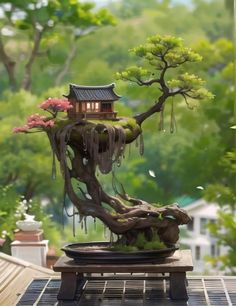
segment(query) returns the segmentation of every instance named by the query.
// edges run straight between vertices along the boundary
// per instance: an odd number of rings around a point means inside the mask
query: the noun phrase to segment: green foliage
[[[165,245],[163,242],[161,242],[157,234],[154,234],[152,240],[150,241],[147,240],[144,234],[145,233],[139,233],[134,244],[135,245],[129,245],[129,246],[118,243],[116,243],[109,249],[112,250],[126,252],[134,252],[140,250],[159,250],[167,247]]]
[[[7,54],[6,49],[7,42],[1,39],[1,59],[7,71],[9,79],[9,85],[15,90],[18,88],[23,88],[27,90],[31,89],[32,77],[32,68],[37,57],[42,55],[47,56],[47,59],[51,60],[51,53],[48,49],[48,45],[54,45],[50,35],[55,35],[59,36],[62,27],[70,32],[69,37],[73,37],[71,43],[75,44],[78,38],[87,34],[102,26],[109,25],[113,25],[116,23],[114,17],[104,8],[94,11],[95,3],[81,2],[69,0],[58,1],[50,0],[45,2],[31,1],[32,2],[15,0],[10,2],[1,0],[0,6],[1,12],[0,22],[3,24],[5,29],[9,29],[13,32],[17,39],[23,39],[22,45],[27,45],[24,56],[25,60],[23,66],[23,79],[22,84],[19,84],[22,76],[15,73],[15,67],[19,64],[16,58],[21,56],[21,48],[17,48],[14,54]],[[65,61],[69,61],[63,69],[66,71],[68,66],[75,56],[68,52]],[[12,70],[8,68],[10,63],[12,63]],[[42,44],[47,51],[41,49]]]
[[[205,82],[199,77],[193,74],[177,72],[177,78],[171,78],[171,74],[167,74],[170,68],[177,68],[186,63],[198,62],[202,60],[202,57],[191,49],[183,46],[182,40],[183,39],[167,35],[163,36],[157,35],[147,38],[147,43],[138,47],[131,49],[131,51],[137,56],[141,57],[143,66],[131,66],[124,71],[116,74],[116,78],[135,83],[141,86],[150,86],[153,84],[158,85],[160,94],[168,96],[174,96],[180,94],[185,99],[186,103],[188,98],[201,100],[202,99],[213,99],[214,95],[205,88],[203,86]]]
[[[194,75],[194,74],[185,73],[178,76],[178,79],[173,79],[167,82],[170,89],[174,90],[177,86],[177,88],[181,88],[182,90],[187,92],[187,97],[194,99],[213,99],[214,95],[206,89],[202,87],[204,85],[205,81],[204,81],[199,77]]]
[[[0,65],[1,79],[1,99],[0,103],[1,125],[1,166],[0,180],[3,185],[9,181],[17,184],[17,195],[26,194],[28,180],[32,179],[35,186],[33,194],[38,198],[49,198],[51,203],[47,208],[59,222],[61,214],[61,196],[63,188],[59,175],[55,182],[50,179],[51,167],[51,158],[49,145],[44,135],[36,134],[32,136],[15,136],[11,134],[12,127],[23,124],[24,118],[33,111],[38,103],[49,97],[59,97],[68,91],[68,82],[91,85],[110,83],[115,72],[134,65],[148,70],[148,60],[144,60],[144,66],[133,56],[128,56],[127,50],[142,43],[147,37],[155,34],[181,36],[187,44],[203,57],[203,61],[185,64],[184,68],[190,75],[195,74],[206,80],[210,90],[215,96],[214,103],[201,104],[201,108],[195,107],[192,112],[187,109],[181,96],[174,99],[175,115],[177,123],[177,132],[173,135],[169,133],[169,126],[171,110],[168,104],[165,108],[165,131],[159,133],[156,115],[143,125],[145,144],[145,156],[139,157],[134,147],[131,148],[131,156],[126,152],[127,161],[118,169],[117,176],[123,183],[128,193],[151,202],[171,203],[179,195],[186,194],[198,197],[203,193],[195,188],[199,185],[205,186],[215,183],[228,187],[231,180],[230,170],[226,174],[218,163],[224,153],[232,149],[236,132],[228,127],[235,125],[233,114],[234,97],[233,68],[233,44],[232,39],[233,19],[226,10],[224,1],[218,0],[204,1],[196,0],[192,7],[182,4],[170,5],[169,1],[124,1],[108,3],[115,14],[122,18],[115,27],[104,27],[98,31],[88,33],[91,28],[79,38],[81,31],[75,32],[73,24],[59,22],[60,14],[53,16],[55,22],[44,32],[39,52],[33,68],[32,90],[37,96],[21,92],[15,95],[3,91],[10,88],[4,66]],[[2,36],[7,52],[17,63],[17,79],[22,79],[24,66],[33,43],[33,33],[29,26],[22,30],[9,24],[6,16],[12,13],[5,10],[5,16],[1,16],[0,23]],[[146,88],[119,81],[116,85],[116,91],[124,97],[114,106],[120,115],[129,116],[143,111],[156,100],[158,87],[152,86]],[[75,57],[64,78],[63,87],[54,88],[56,78],[74,45],[78,48]],[[66,242],[82,240],[86,241],[91,237],[97,241],[96,230],[86,235],[78,230],[78,236],[73,239],[71,227],[67,225],[61,238]],[[63,6],[64,22],[70,6],[67,1],[54,1],[53,5]],[[105,176],[102,180],[107,191],[111,192],[109,185],[111,177]],[[10,3],[27,6],[29,1],[14,1]],[[170,69],[170,79],[178,79],[173,69]],[[150,168],[156,173],[155,179],[148,174]],[[84,22],[84,18],[76,19],[72,22]],[[6,29],[13,32],[13,36],[7,35]],[[10,208],[13,202],[9,199],[9,205],[4,206]],[[71,14],[77,14],[73,6]],[[78,36],[75,41],[74,33]],[[39,18],[45,18],[43,14]],[[6,211],[2,214],[6,217]],[[179,69],[180,74],[184,73]]]
[[[0,186],[0,193],[1,197],[0,202],[0,232],[1,238],[7,239],[4,245],[4,250],[8,250],[10,253],[10,244],[14,237],[14,232],[17,228],[16,227],[16,221],[24,219],[24,213],[32,214],[35,215],[35,219],[38,221],[42,221],[43,224],[42,227],[44,231],[44,237],[49,240],[50,246],[59,247],[60,245],[60,235],[57,224],[52,221],[52,216],[45,212],[39,202],[30,200],[28,202],[22,195],[20,198],[14,185],[10,184],[5,186]]]
[[[217,223],[208,225],[210,231],[218,240],[219,245],[223,245],[229,247],[228,251],[227,256],[219,256],[210,261],[214,263],[220,262],[222,269],[229,269],[232,273],[236,273],[236,263],[235,259],[236,245],[236,221],[235,217],[236,209],[236,194],[235,190],[236,174],[236,154],[235,150],[230,152],[227,152],[220,162],[220,166],[223,167],[221,183],[217,183],[209,185],[205,192],[205,198],[209,201],[214,201],[220,204],[221,209],[218,213],[218,219]]]
[[[162,249],[166,247],[164,243],[161,240],[160,242],[159,236],[155,233],[153,236],[151,241],[148,241],[143,233],[139,233],[136,240],[135,245],[139,250],[155,250]]]

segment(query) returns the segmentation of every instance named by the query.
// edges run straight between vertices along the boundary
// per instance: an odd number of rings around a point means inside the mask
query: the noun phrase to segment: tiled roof
[[[84,86],[80,85],[70,84],[70,90],[68,95],[63,95],[68,98],[73,98],[77,100],[78,101],[113,101],[117,100],[121,97],[115,93],[113,89],[114,89],[114,83],[111,84],[102,86]]]
[[[184,196],[179,197],[175,199],[175,203],[178,203],[180,207],[185,207],[191,204],[197,200],[198,199],[188,196],[184,195]]]
[[[7,255],[3,253],[0,253],[0,305],[3,306],[15,305],[16,302],[19,298],[22,293],[31,282],[33,278],[42,278],[51,276],[56,275],[52,270],[38,266],[14,257]]]

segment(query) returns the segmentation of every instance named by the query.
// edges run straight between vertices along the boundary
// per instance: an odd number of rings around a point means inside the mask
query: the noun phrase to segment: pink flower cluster
[[[51,110],[53,112],[61,112],[66,111],[71,108],[73,107],[67,99],[49,98],[47,100],[42,103],[39,107],[45,110]]]
[[[12,131],[14,132],[12,133],[26,133],[29,129],[29,127],[25,125],[26,126],[18,127],[14,127]]]
[[[36,128],[44,128],[53,127],[55,123],[53,119],[47,120],[48,119],[44,116],[40,116],[39,114],[34,114],[27,118],[27,123],[25,126],[21,127],[17,127],[13,128],[13,133],[27,133],[29,129]]]
[[[33,114],[35,115],[31,115],[27,120],[27,125],[30,129],[36,127],[52,127],[54,124],[54,120],[50,120],[46,121],[46,117],[45,116],[41,116],[38,114]]]

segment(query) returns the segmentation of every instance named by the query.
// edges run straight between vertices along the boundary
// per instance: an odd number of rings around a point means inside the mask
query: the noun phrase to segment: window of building
[[[89,112],[91,111],[91,102],[87,102],[86,105],[86,111]]]
[[[215,224],[216,222],[216,220],[212,219],[210,219],[208,223],[211,224]],[[209,231],[210,236],[213,237],[215,236]]]
[[[207,227],[208,219],[204,218],[200,218],[200,234],[205,235],[206,235],[207,231]]]
[[[217,245],[213,244],[211,246],[211,256],[214,257],[216,256],[216,246]]]
[[[187,230],[192,231],[194,231],[194,218],[190,219],[192,220],[187,224]]]
[[[200,246],[196,246],[195,249],[195,258],[196,260],[200,260],[201,258]]]
[[[102,103],[102,111],[105,112],[111,112],[112,110],[112,108],[111,103]]]
[[[89,112],[98,112],[99,110],[99,102],[86,102],[86,111]],[[84,107],[82,103],[82,112],[84,108]]]

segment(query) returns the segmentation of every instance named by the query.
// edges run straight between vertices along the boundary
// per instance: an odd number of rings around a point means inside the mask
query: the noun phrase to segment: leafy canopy
[[[167,95],[172,96],[180,93],[184,98],[201,99],[207,98],[212,100],[213,96],[208,90],[204,88],[204,81],[194,74],[182,73],[180,71],[176,78],[171,78],[166,72],[172,68],[177,68],[186,63],[191,62],[198,62],[202,60],[201,56],[190,48],[184,47],[181,38],[174,37],[169,35],[165,36],[156,35],[147,39],[146,43],[130,50],[130,52],[141,58],[142,61],[140,66],[132,66],[123,71],[116,74],[117,78],[127,81],[133,82],[141,86],[145,85],[149,86],[156,83],[161,91]]]

